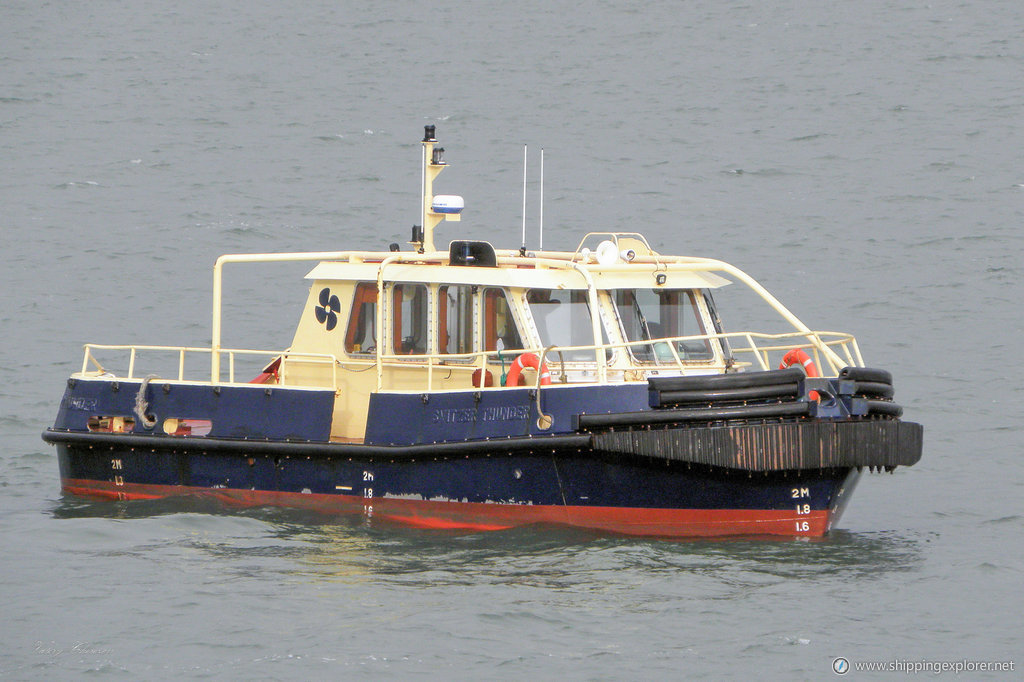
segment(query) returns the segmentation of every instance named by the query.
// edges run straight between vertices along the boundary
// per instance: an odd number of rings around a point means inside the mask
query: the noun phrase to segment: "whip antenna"
[[[543,212],[544,190],[544,148],[541,149],[540,164],[540,196],[539,219],[539,245],[538,250],[543,251]]]
[[[527,199],[526,195],[527,179],[527,145],[524,144],[523,180],[522,220],[522,245],[520,251],[523,256],[526,252],[526,205]]]

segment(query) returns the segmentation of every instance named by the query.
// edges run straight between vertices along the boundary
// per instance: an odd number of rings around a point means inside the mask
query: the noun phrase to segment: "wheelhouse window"
[[[392,301],[393,348],[394,354],[427,354],[428,328],[428,291],[426,285],[402,283],[393,285]]]
[[[466,285],[443,285],[438,288],[438,342],[439,354],[467,354],[473,352],[473,287]]]
[[[505,292],[499,288],[486,288],[483,292],[483,329],[484,351],[504,350],[509,351],[524,349],[524,345]]]
[[[699,336],[707,333],[693,293],[688,290],[622,289],[614,291],[614,301],[626,341],[645,341],[686,336]],[[682,360],[703,361],[714,359],[713,352],[709,339],[660,341],[650,344],[631,346],[631,352],[638,361],[651,363],[674,362],[672,346]]]
[[[363,354],[376,352],[376,317],[377,287],[375,283],[363,282],[356,285],[345,341],[345,351],[350,354]]]
[[[527,299],[543,346],[555,345],[562,348],[570,346],[593,346],[595,342],[588,296],[588,292],[584,290],[561,290],[533,289],[528,292]],[[592,349],[562,351],[566,361],[592,361],[595,356]],[[607,343],[607,337],[602,324],[602,343]],[[610,357],[612,351],[608,350],[605,357]]]

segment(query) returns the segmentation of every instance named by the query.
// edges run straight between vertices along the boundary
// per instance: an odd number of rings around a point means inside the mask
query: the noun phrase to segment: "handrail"
[[[843,360],[820,341],[816,333],[811,330],[773,295],[752,277],[737,267],[720,260],[700,258],[693,258],[685,263],[675,262],[676,269],[699,271],[720,271],[732,275],[744,283],[797,330],[803,333],[813,346],[829,359],[830,364],[834,366],[842,364]]]
[[[587,268],[580,264],[574,262],[570,265],[583,276],[587,284],[588,300],[590,311],[593,338],[595,343],[595,358],[599,380],[604,383],[607,379],[607,370],[606,363],[601,362],[601,348],[597,347],[600,342],[602,330],[602,324],[600,312],[600,303],[594,281]]]
[[[864,362],[854,336],[845,332],[822,331],[771,333],[742,331],[717,334],[694,335],[592,345],[570,346],[556,346],[516,349],[514,353],[535,353],[549,356],[553,352],[579,351],[584,352],[593,350],[597,355],[619,348],[643,347],[666,343],[672,355],[672,361],[662,360],[663,364],[634,363],[627,367],[616,367],[605,362],[598,363],[607,371],[621,370],[676,369],[684,373],[700,368],[702,364],[685,361],[675,349],[676,342],[718,339],[744,339],[749,346],[732,348],[732,356],[747,354],[753,355],[760,369],[766,371],[774,368],[768,360],[769,353],[785,351],[795,348],[810,348],[819,367],[823,360],[835,376],[844,366],[863,366]],[[443,366],[450,371],[476,371],[495,350],[455,354],[427,354],[405,355],[377,353],[362,360],[345,360],[338,362],[341,367],[354,364],[369,368],[376,366],[379,372],[378,390],[383,390],[384,368],[426,369],[428,378],[427,391],[432,389],[432,374],[436,368]],[[568,370],[563,360],[559,371],[563,377],[570,371],[592,368],[592,361],[570,361]],[[805,341],[808,333],[814,336],[816,343],[810,344]],[[833,348],[839,348],[845,357],[840,356]],[[595,383],[607,381],[606,377],[597,379]],[[459,364],[442,364],[455,360]],[[828,349],[828,353],[821,353],[820,348]],[[786,338],[796,342],[785,343]]]
[[[225,255],[218,258],[214,266],[212,348],[202,351],[211,353],[211,382],[219,383],[221,354],[227,351],[233,368],[233,351],[221,347],[221,334],[223,266],[228,263],[290,262],[336,260],[374,260],[380,257],[377,276],[378,291],[376,316],[378,341],[375,355],[378,391],[383,388],[384,355],[382,346],[384,338],[385,268],[394,262],[443,262],[446,254],[441,252],[384,254],[377,252],[353,251],[329,252],[238,254]],[[823,357],[833,369],[854,362],[863,364],[859,349],[852,337],[840,344],[846,360],[831,348],[837,343],[825,343],[820,336],[828,332],[814,332],[755,280],[737,267],[723,261],[703,258],[661,256],[651,250],[652,256],[638,256],[633,264],[599,266],[602,271],[632,270],[640,263],[650,263],[657,270],[671,271],[720,272],[733,276],[745,284],[797,330],[797,335],[805,338],[820,363]],[[573,347],[577,349],[594,349],[598,380],[607,380],[607,367],[600,355],[602,350],[633,345],[644,345],[649,342],[600,344],[600,303],[589,263],[576,262],[576,254],[556,254],[569,259],[552,258],[553,253],[540,253],[540,257],[498,256],[499,264],[528,264],[577,272],[585,281],[591,310],[594,345]],[[755,347],[750,334],[741,332],[697,337],[678,337],[677,340],[742,337]],[[643,236],[632,233],[594,233],[585,237],[581,245],[591,236],[609,234],[638,238],[650,248]],[[674,364],[685,372],[685,364],[670,344]],[[755,352],[759,365],[767,368],[766,356]],[[428,384],[432,386],[434,362],[428,364]],[[129,370],[134,371],[134,351],[132,351]],[[485,355],[483,351],[472,357]],[[180,366],[185,362],[182,354]]]
[[[377,384],[377,391],[382,390],[383,384],[383,348],[386,336],[384,326],[385,319],[384,306],[386,298],[385,292],[384,269],[401,258],[401,254],[394,254],[382,260],[378,267],[377,276],[377,299],[375,309],[375,330],[376,334],[375,349]],[[429,369],[428,371],[428,383],[429,381]]]
[[[658,256],[647,240],[645,236],[640,233],[630,232],[599,232],[590,232],[583,236],[576,249],[569,260],[575,261],[577,256],[580,256],[585,244],[593,237],[598,237],[602,236],[611,237],[618,249],[619,245],[619,238],[632,238],[642,243],[657,260]]]
[[[126,379],[135,379],[135,366],[139,352],[173,352],[178,354],[178,381],[185,381],[185,361],[187,353],[212,354],[219,353],[228,355],[228,382],[221,381],[219,376],[213,378],[212,384],[246,384],[250,382],[235,382],[235,357],[239,355],[262,356],[271,358],[282,357],[282,364],[295,360],[328,363],[332,364],[332,377],[331,386],[336,392],[339,387],[337,372],[337,367],[342,364],[335,355],[331,354],[274,350],[234,349],[221,348],[216,350],[210,347],[172,346],[132,344],[85,344],[81,375],[89,374],[88,367],[90,362],[96,366],[98,374],[105,374],[106,370],[93,355],[93,350],[129,351],[129,364]],[[281,385],[289,385],[282,371]]]
[[[383,255],[378,252],[351,250],[347,251],[279,253],[238,254],[221,255],[214,264],[211,346],[211,381],[216,383],[220,373],[220,360],[222,328],[222,304],[223,266],[230,263],[276,263],[364,259],[369,260],[379,258]],[[447,254],[419,254],[403,253],[394,255],[407,260],[439,260]]]
[[[761,371],[772,369],[768,354],[802,347],[811,349],[814,359],[823,369],[826,364],[834,376],[845,366],[863,366],[864,362],[855,338],[851,334],[829,331],[770,333],[743,331],[717,334],[694,335],[592,345],[518,349],[518,353],[533,352],[549,358],[552,352],[595,351],[595,358],[604,358],[609,350],[666,344],[673,359],[661,358],[657,364],[631,362],[628,368],[617,361],[598,363],[605,370],[603,379],[599,371],[595,383],[605,383],[609,371],[620,371],[656,369],[675,369],[685,374],[715,361],[710,360],[703,364],[685,361],[675,349],[678,342],[735,339],[743,339],[747,345],[732,348],[732,356],[752,355]],[[427,370],[427,391],[434,389],[433,373],[439,368],[468,373],[486,366],[496,351],[478,351],[469,353],[404,355],[388,354],[379,349],[371,357],[340,359],[332,354],[310,353],[275,350],[222,349],[218,352],[228,355],[229,365],[228,385],[248,382],[237,382],[235,376],[235,357],[241,355],[283,357],[280,385],[302,386],[306,384],[288,384],[285,368],[289,362],[307,362],[331,364],[330,386],[337,392],[340,386],[338,370],[359,367],[360,371],[376,367],[378,372],[378,391],[384,389],[384,368],[418,368]],[[181,346],[85,344],[81,375],[89,375],[90,362],[98,369],[93,375],[107,372],[94,355],[95,350],[129,351],[128,379],[134,379],[138,353],[150,352],[172,352],[178,354],[178,381],[185,381],[185,360],[188,354],[213,354],[214,348]],[[575,371],[592,370],[592,361],[575,361],[561,362],[557,370],[565,383],[569,374]],[[815,343],[806,343],[808,333],[814,337]],[[225,384],[218,377],[214,384]]]
[[[639,256],[632,262],[598,266],[602,272],[635,271],[637,264],[650,264],[657,270],[663,270],[667,272],[721,272],[732,276],[742,282],[807,339],[818,352],[827,357],[832,365],[843,364],[843,359],[815,338],[815,333],[763,286],[744,271],[726,262],[708,258],[663,256],[655,253],[651,256]],[[544,253],[532,259],[521,256],[499,257],[499,263],[515,264],[524,262],[562,269],[575,269],[581,273],[587,281],[588,289],[592,286],[591,280],[587,279],[591,265],[574,261],[578,251],[567,262],[545,257]],[[591,233],[598,235],[615,233]]]

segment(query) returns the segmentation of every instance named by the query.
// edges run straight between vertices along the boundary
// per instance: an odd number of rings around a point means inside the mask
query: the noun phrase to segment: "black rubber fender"
[[[874,382],[892,385],[893,381],[892,374],[886,370],[862,367],[846,367],[839,371],[838,378],[866,382]]]
[[[876,397],[890,399],[894,397],[894,390],[892,385],[879,382],[855,381],[852,393],[854,395],[869,397]]]
[[[653,377],[648,379],[649,388],[653,391],[673,391],[702,390],[707,391],[768,386],[797,383],[806,377],[802,369],[795,367],[784,370],[773,370],[758,372],[696,376],[670,377]]]
[[[802,402],[750,406],[718,407],[703,408],[671,409],[605,414],[581,414],[577,417],[579,430],[599,429],[613,427],[634,427],[646,425],[691,422],[712,422],[732,420],[773,419],[778,418],[808,416],[811,409],[811,403]]]
[[[794,402],[799,396],[799,383],[788,383],[768,386],[759,386],[744,388],[733,388],[713,390],[682,390],[650,391],[650,405],[657,408],[669,405],[714,403],[727,402],[777,400],[787,398]]]

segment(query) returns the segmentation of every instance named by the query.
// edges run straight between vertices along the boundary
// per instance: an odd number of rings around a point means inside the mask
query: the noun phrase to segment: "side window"
[[[425,284],[394,284],[392,298],[393,349],[395,354],[427,354],[428,326],[428,291]]]
[[[516,325],[515,320],[504,291],[498,288],[488,288],[483,291],[484,301],[484,313],[483,326],[485,351],[495,351],[499,349],[499,339],[503,350],[519,350],[524,348],[521,335]]]
[[[350,354],[359,354],[372,353],[376,351],[377,336],[376,329],[376,313],[377,291],[376,283],[362,282],[357,285],[354,296],[345,341],[345,351]]]
[[[438,320],[439,324],[438,335],[438,354],[465,354],[473,352],[473,296],[472,287],[467,285],[441,285],[438,289]]]

